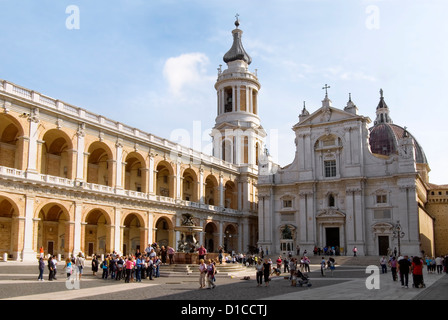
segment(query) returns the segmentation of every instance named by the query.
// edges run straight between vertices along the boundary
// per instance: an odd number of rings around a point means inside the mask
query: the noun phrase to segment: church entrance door
[[[378,236],[379,251],[379,255],[386,255],[388,254],[389,242],[389,237],[387,236]]]
[[[327,227],[326,229],[325,227],[326,235],[326,245],[330,247],[339,247],[340,245],[340,235],[339,228],[337,227]]]

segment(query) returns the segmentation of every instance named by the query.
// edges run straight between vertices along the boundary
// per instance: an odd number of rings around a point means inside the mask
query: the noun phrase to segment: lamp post
[[[397,221],[397,223],[393,228],[393,239],[397,239],[398,243],[398,255],[401,256],[401,246],[400,239],[404,237],[405,233],[403,232],[402,231],[401,226],[399,221]]]

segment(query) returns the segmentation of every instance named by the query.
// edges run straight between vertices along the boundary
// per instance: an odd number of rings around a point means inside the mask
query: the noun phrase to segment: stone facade
[[[379,146],[378,141],[372,140],[373,128],[369,129],[370,119],[359,114],[351,98],[344,109],[334,108],[327,94],[320,109],[311,114],[304,108],[298,122],[293,128],[296,135],[296,152],[294,162],[282,168],[272,162],[267,153],[262,157],[258,187],[259,195],[259,246],[265,247],[272,253],[284,253],[298,250],[312,252],[315,246],[322,248],[326,246],[333,247],[341,254],[351,254],[355,246],[359,255],[384,255],[397,246],[403,254],[420,255],[422,250],[434,256],[436,244],[442,240],[439,228],[446,229],[447,222],[434,218],[435,206],[428,203],[428,194],[432,188],[427,180],[429,168],[421,148],[407,130],[397,126],[390,127],[401,135],[392,135],[395,149],[388,155],[371,152],[371,145]],[[374,125],[383,125],[391,123],[381,89],[381,101],[377,111],[378,118]],[[398,222],[401,227],[400,245],[394,236]],[[447,249],[439,247],[445,254]]]

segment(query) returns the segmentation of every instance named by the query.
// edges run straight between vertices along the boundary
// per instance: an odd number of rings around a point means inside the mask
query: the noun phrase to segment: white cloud
[[[164,65],[163,74],[168,83],[168,88],[169,92],[179,97],[191,92],[186,92],[187,89],[201,88],[202,85],[207,84],[211,81],[213,81],[213,77],[207,75],[207,72],[209,63],[209,59],[204,53],[187,53],[176,57],[172,57],[167,60]],[[207,90],[211,88],[207,86]]]

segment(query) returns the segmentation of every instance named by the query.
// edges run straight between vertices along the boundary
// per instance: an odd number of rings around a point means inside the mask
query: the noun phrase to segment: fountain
[[[178,231],[182,234],[178,242],[177,253],[177,261],[180,263],[190,263],[193,261],[192,256],[196,254],[195,251],[199,246],[199,244],[195,237],[195,233],[204,231],[201,226],[196,226],[193,220],[193,215],[187,213],[182,215],[183,219],[180,226],[176,226],[173,230]]]

